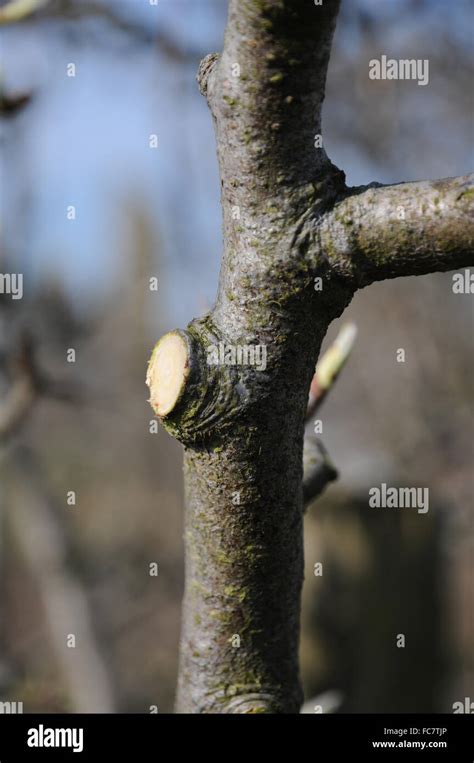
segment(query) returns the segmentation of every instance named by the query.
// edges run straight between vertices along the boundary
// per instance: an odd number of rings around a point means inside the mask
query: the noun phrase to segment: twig
[[[5,94],[0,88],[0,115],[4,118],[11,118],[24,109],[32,100],[32,93]]]
[[[38,10],[46,5],[51,0],[10,0],[12,1],[0,8],[0,24],[6,24],[18,22],[28,17]]]
[[[342,327],[333,343],[323,355],[317,365],[311,385],[308,406],[306,416],[306,421],[310,420],[319,408],[336,380],[347,360],[353,347],[357,331],[355,324],[349,323]],[[309,431],[305,433],[303,456],[303,504],[305,509],[316,498],[321,494],[329,483],[337,479],[338,473],[331,461],[323,443]]]
[[[338,478],[338,472],[332,463],[328,454],[321,440],[308,432],[305,436],[303,454],[303,503],[304,509],[324,491],[328,484]]]
[[[23,334],[20,338],[17,351],[11,357],[7,357],[7,362],[13,374],[14,380],[4,400],[0,405],[0,440],[5,441],[21,426],[28,415],[38,394],[38,379],[33,354],[33,348],[31,339],[27,334]]]
[[[26,419],[38,397],[42,397],[68,403],[81,401],[82,395],[79,385],[63,381],[51,380],[40,371],[36,362],[34,342],[29,333],[25,332],[20,336],[17,349],[6,360],[13,377],[13,382],[6,395],[5,399],[0,405],[0,441],[5,441],[19,429]]]
[[[101,19],[107,23],[113,28],[145,43],[156,45],[170,60],[196,62],[200,57],[202,53],[201,49],[182,45],[176,40],[154,28],[117,12],[117,8],[111,5],[105,4],[99,0],[84,0],[73,2],[68,0],[17,0],[12,0],[12,2],[0,9],[0,25],[28,19],[34,12],[39,11],[36,18],[43,19],[55,19],[59,18],[67,21],[90,17]],[[1,14],[5,11],[5,19]]]
[[[311,385],[306,420],[309,420],[317,411],[342,370],[352,350],[357,333],[357,327],[353,322],[343,325],[337,336],[335,341],[323,355],[317,364],[314,376]]]

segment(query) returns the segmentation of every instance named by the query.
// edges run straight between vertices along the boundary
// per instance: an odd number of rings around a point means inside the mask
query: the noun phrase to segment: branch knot
[[[219,53],[209,53],[200,63],[198,72],[196,77],[201,95],[207,98],[208,96],[208,81],[210,76],[219,57]]]

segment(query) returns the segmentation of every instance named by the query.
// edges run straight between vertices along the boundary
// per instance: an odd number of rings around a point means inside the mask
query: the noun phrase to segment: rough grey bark
[[[474,245],[474,224],[473,207],[474,193],[473,174],[467,176],[431,181],[402,183],[388,186],[349,189],[345,198],[317,223],[317,236],[331,263],[332,268],[344,278],[353,278],[357,289],[378,280],[400,276],[418,275],[459,268],[472,261]]]
[[[339,2],[327,0],[320,7],[306,0],[231,0],[223,53],[204,58],[198,77],[201,92],[206,96],[214,119],[222,189],[224,249],[217,301],[210,314],[188,326],[191,370],[189,386],[162,424],[185,445],[184,463],[186,490],[186,576],[177,705],[178,712],[297,713],[302,701],[298,672],[299,609],[303,570],[302,539],[302,457],[304,422],[309,387],[322,340],[331,321],[344,310],[357,288],[382,278],[458,268],[469,264],[474,230],[466,215],[473,196],[471,179],[348,190],[343,173],[331,164],[323,148],[315,148],[314,136],[321,132],[321,112],[327,68]],[[226,345],[266,345],[268,354],[266,371],[250,366],[209,366],[206,361],[206,347],[222,342]],[[397,218],[398,206],[405,206],[405,220]],[[322,278],[323,290],[315,290],[315,278]]]

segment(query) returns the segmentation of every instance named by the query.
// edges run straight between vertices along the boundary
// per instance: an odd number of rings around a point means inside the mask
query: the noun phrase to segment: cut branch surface
[[[184,390],[189,376],[190,364],[189,346],[183,334],[177,331],[173,331],[163,336],[156,345],[149,362],[146,382],[150,389],[150,402],[155,413],[160,417],[166,416],[174,409]]]

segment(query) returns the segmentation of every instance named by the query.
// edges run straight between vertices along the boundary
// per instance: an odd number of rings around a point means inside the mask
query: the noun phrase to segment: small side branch
[[[34,361],[32,344],[30,338],[24,335],[20,340],[18,350],[11,359],[9,363],[13,377],[12,384],[0,406],[0,441],[5,441],[20,428],[29,413],[38,394],[39,388],[39,380]]]
[[[440,180],[403,183],[396,185],[351,189],[351,194],[335,206],[331,213],[324,216],[318,227],[322,248],[326,252],[335,273],[349,279],[357,289],[379,280],[403,276],[421,275],[438,271],[449,271],[474,264],[474,174],[464,176]]]
[[[311,503],[322,493],[330,482],[335,481],[338,477],[338,472],[332,463],[328,454],[323,444],[320,439],[311,434],[307,434],[304,439],[303,460],[303,504],[305,509]]]
[[[354,323],[348,323],[343,326],[335,340],[319,361],[311,385],[306,420],[310,421],[325,399],[335,382],[348,359],[353,347],[357,333],[357,329]],[[321,494],[329,483],[337,479],[338,473],[331,461],[323,443],[312,432],[307,431],[304,438],[303,461],[303,504],[305,508]]]
[[[0,443],[5,442],[17,432],[28,417],[37,398],[44,397],[66,403],[77,403],[81,401],[82,395],[78,385],[71,382],[53,380],[46,377],[38,367],[36,360],[34,343],[29,334],[25,333],[20,336],[17,347],[6,359],[12,379],[11,385],[4,398],[0,403]]]
[[[353,347],[357,333],[357,326],[353,323],[348,323],[342,327],[336,339],[330,347],[324,354],[319,361],[311,384],[308,407],[305,419],[310,420],[320,407],[339,375],[348,359]]]

